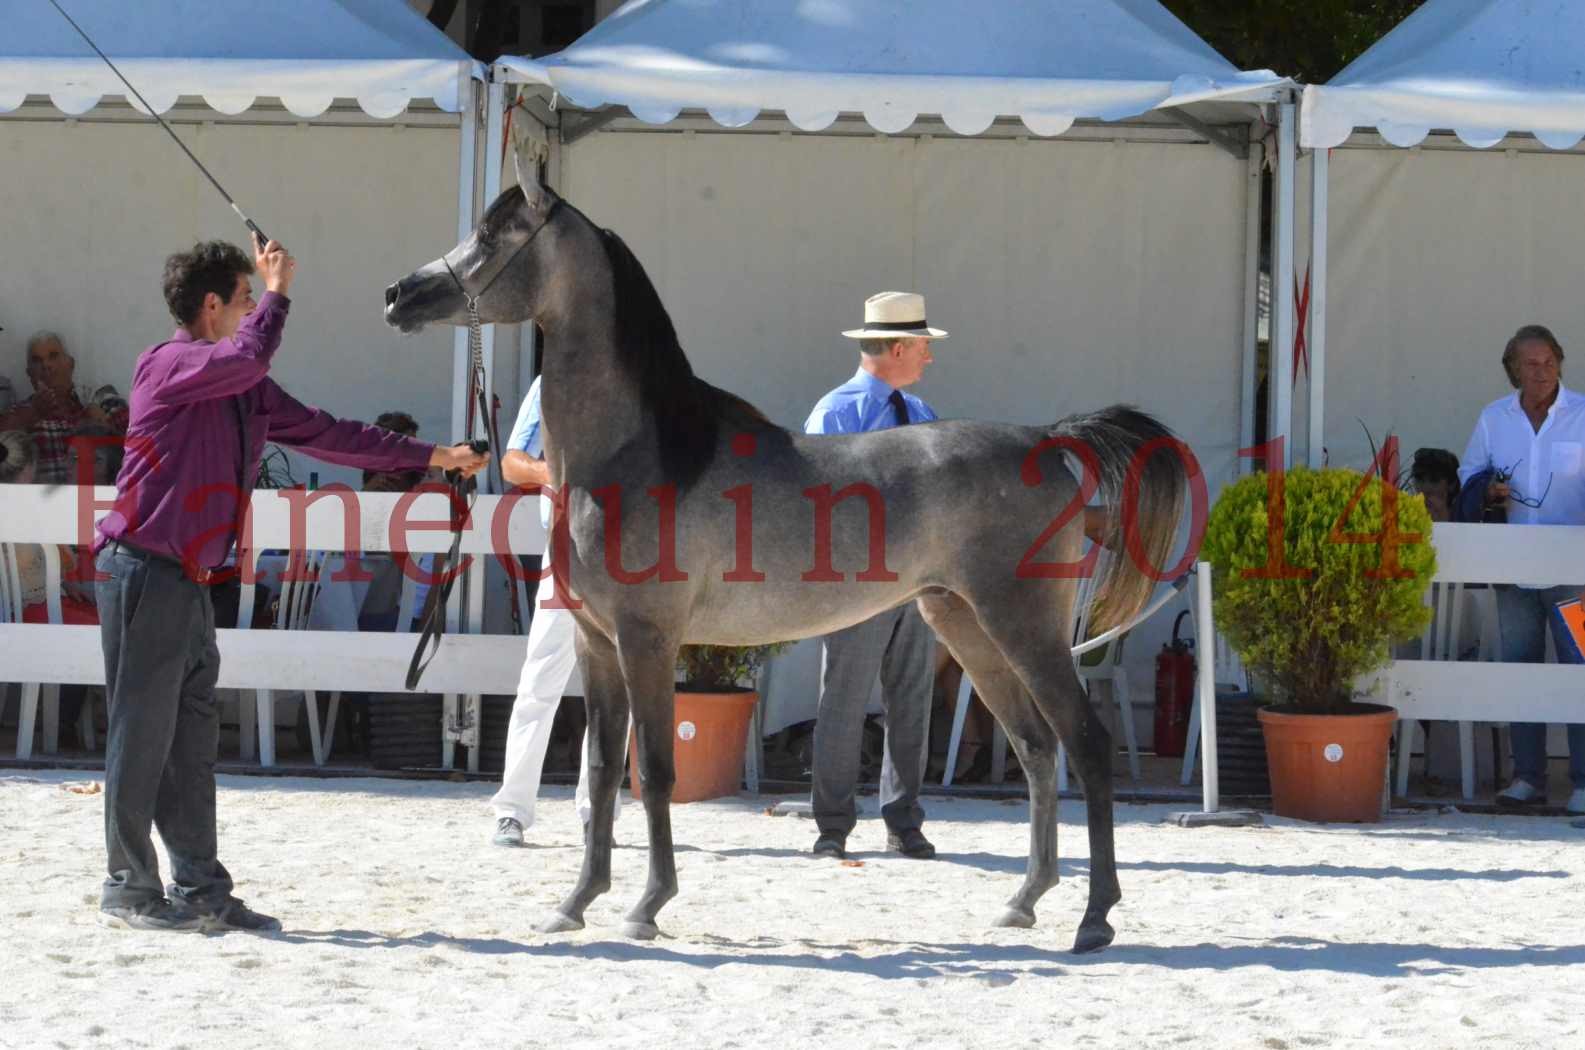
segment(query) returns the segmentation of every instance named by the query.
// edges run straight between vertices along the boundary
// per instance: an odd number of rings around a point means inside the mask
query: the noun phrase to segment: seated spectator
[[[26,430],[32,437],[38,453],[34,468],[34,482],[58,485],[69,482],[68,439],[77,426],[87,420],[114,429],[117,424],[111,413],[97,404],[85,404],[75,389],[75,363],[58,334],[42,330],[30,338],[27,344],[27,373],[34,392],[32,396],[14,406],[0,418],[0,430]],[[120,431],[124,432],[125,418],[120,422]]]
[[[402,560],[386,555],[359,554],[366,567],[374,576],[360,609],[359,630],[391,631],[396,629],[403,576]],[[363,471],[363,490],[370,492],[408,492],[429,479],[429,471]],[[415,581],[412,630],[416,628],[430,589],[428,580],[435,568],[435,555],[427,554],[416,557],[412,570],[422,578]],[[389,411],[376,418],[373,425],[410,437],[417,437],[419,426],[410,414],[400,411]]]
[[[0,429],[0,483],[27,484],[33,481],[37,453],[27,435],[22,431]]]
[[[82,423],[74,430],[68,440],[68,480],[73,484],[91,480],[91,484],[107,486],[114,485],[124,457],[123,434],[112,425],[105,425],[90,420]],[[90,452],[93,457],[93,464],[85,476],[80,465],[83,456]]]
[[[1458,457],[1447,449],[1420,448],[1415,451],[1411,468],[1411,483],[1415,491],[1424,496],[1427,510],[1433,522],[1453,522],[1453,506],[1460,490]]]
[[[48,624],[46,559],[44,548],[37,544],[19,543],[13,545],[23,608],[23,622]],[[92,583],[84,585],[73,581],[76,563],[72,548],[57,545],[62,574],[62,623],[98,625],[98,616],[92,597]],[[37,456],[35,445],[24,432],[0,430],[0,483],[27,484],[35,480]]]
[[[420,470],[404,471],[374,471],[364,470],[363,475],[363,491],[378,492],[409,492],[430,477],[429,472]],[[419,431],[418,423],[407,413],[400,411],[387,411],[375,419],[374,425],[408,437],[416,438]]]

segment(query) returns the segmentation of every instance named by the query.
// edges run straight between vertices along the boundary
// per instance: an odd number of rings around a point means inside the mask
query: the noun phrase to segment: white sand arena
[[[1119,806],[1117,839],[1124,900],[1113,912],[1117,945],[1096,957],[1068,954],[1087,884],[1082,805],[1062,804],[1063,884],[1047,895],[1034,931],[986,928],[1022,877],[1026,839],[1024,803],[927,800],[940,860],[921,863],[882,855],[883,827],[865,819],[850,841],[862,866],[810,859],[811,822],[765,815],[769,797],[675,807],[681,894],[661,915],[662,939],[638,944],[616,936],[617,923],[645,879],[644,823],[634,807],[618,823],[614,891],[591,907],[587,931],[547,938],[532,931],[571,884],[582,854],[569,789],[548,789],[528,850],[491,847],[487,784],[223,777],[219,802],[222,854],[249,903],[284,919],[283,935],[122,932],[96,926],[103,796],[68,790],[95,781],[81,773],[0,773],[0,1046],[22,1048],[127,1046],[217,1048],[684,1047],[1135,1047],[1585,1047],[1585,834],[1562,820],[1413,813],[1364,830],[1273,821],[1265,828],[1184,830],[1159,823],[1170,806]]]

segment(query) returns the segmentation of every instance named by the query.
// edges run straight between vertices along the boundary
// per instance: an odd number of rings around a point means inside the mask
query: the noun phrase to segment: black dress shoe
[[[845,844],[845,837],[832,834],[821,834],[817,839],[811,851],[815,856],[843,859],[846,857]]]
[[[910,829],[902,832],[889,832],[887,839],[887,850],[914,859],[933,859],[936,854],[935,848],[918,829]]]

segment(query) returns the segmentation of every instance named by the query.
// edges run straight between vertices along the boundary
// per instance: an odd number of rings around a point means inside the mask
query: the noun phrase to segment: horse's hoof
[[[583,929],[585,924],[581,919],[570,916],[560,912],[556,912],[538,926],[538,932],[548,934],[564,933]]]
[[[629,939],[647,941],[656,939],[659,932],[658,927],[655,923],[629,920],[624,922],[621,927],[621,934]]]
[[[1095,952],[1105,948],[1111,944],[1115,936],[1115,931],[1108,922],[1102,921],[1081,925],[1073,947],[1074,954],[1085,954]]]
[[[1036,916],[1032,910],[1008,906],[994,924],[995,927],[1021,928],[1033,928],[1036,924]]]

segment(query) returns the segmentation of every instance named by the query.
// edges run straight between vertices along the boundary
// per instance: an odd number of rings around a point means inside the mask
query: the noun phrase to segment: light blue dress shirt
[[[541,408],[541,378],[536,376],[523,402],[507,445],[507,449],[521,451],[540,459],[544,457]],[[540,513],[542,524],[548,532],[550,528],[553,503],[548,497],[540,495]]]
[[[895,389],[860,367],[850,380],[823,396],[815,405],[804,425],[806,434],[815,435],[860,433],[887,429],[898,425],[894,408],[889,399]],[[917,396],[901,391],[911,423],[931,422],[939,419],[931,407]]]

